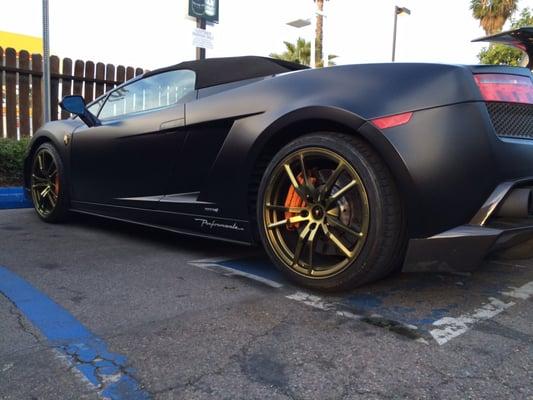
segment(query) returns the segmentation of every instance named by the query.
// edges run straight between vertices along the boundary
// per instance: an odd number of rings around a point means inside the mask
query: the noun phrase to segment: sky
[[[483,46],[469,41],[485,34],[477,21],[472,18],[468,0],[329,0],[325,8],[324,46],[328,53],[338,55],[337,64],[387,62],[391,60],[394,5],[408,7],[412,15],[398,17],[396,61],[401,62],[431,62],[473,64],[477,63],[476,55]],[[192,44],[192,31],[196,24],[187,14],[187,0],[50,0],[51,52],[59,56],[152,69],[195,58],[195,50]],[[208,57],[251,55],[267,56],[273,52],[283,52],[283,41],[294,41],[300,36],[309,40],[314,35],[310,26],[298,29],[288,26],[287,22],[312,15],[315,6],[312,0],[220,0],[220,23],[207,28],[215,36],[214,49],[206,51]],[[0,30],[38,36],[42,34],[42,0],[0,0],[3,9],[0,15]],[[519,8],[533,7],[533,0],[519,0]]]

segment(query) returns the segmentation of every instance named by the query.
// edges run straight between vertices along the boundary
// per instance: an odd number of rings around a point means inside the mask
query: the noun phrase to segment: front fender
[[[31,161],[36,150],[42,143],[49,142],[53,144],[60,156],[66,169],[66,173],[67,179],[69,179],[70,173],[70,149],[71,139],[65,144],[65,135],[72,135],[73,130],[84,123],[78,120],[69,119],[67,120],[53,121],[45,124],[35,133],[28,147],[24,161],[24,185],[26,189],[29,189],[30,183],[30,175]]]

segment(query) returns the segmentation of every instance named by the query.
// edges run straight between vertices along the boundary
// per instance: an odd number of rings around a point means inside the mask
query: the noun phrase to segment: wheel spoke
[[[288,223],[288,219],[284,219],[270,224],[268,225],[267,226],[268,229],[272,229],[276,227],[284,225]]]
[[[57,174],[57,169],[53,163],[52,166],[50,168],[51,170],[53,166],[53,170],[47,173],[49,178],[51,179],[53,177]]]
[[[322,190],[321,197],[323,199],[325,198],[330,191],[342,172],[344,171],[345,167],[345,166],[344,162],[340,161],[337,166],[336,168],[332,173],[326,182]]]
[[[299,216],[301,215],[297,215],[292,217],[291,217],[288,219],[289,223],[293,224],[302,222],[310,220],[309,219],[309,217]]]
[[[53,196],[52,197],[53,192],[49,192],[47,196],[47,197],[49,200],[53,208],[54,206],[55,208],[56,202],[56,201]]]
[[[308,253],[308,269],[307,273],[310,275],[312,274],[313,266],[313,261],[314,241],[315,237],[319,229],[320,225],[318,225],[312,226],[312,224],[308,224],[311,225],[310,231],[309,235],[307,239],[309,255]]]
[[[32,178],[37,181],[42,182],[48,182],[48,179],[41,177],[38,176],[34,174],[32,174]]]
[[[295,250],[294,255],[293,261],[293,265],[297,265],[299,264],[299,260],[303,249],[306,242],[306,237],[308,236],[310,228],[311,223],[308,223],[303,229],[300,233],[298,239]]]
[[[339,217],[340,213],[339,207],[335,207],[328,210],[327,209],[327,214],[328,216]]]
[[[303,153],[300,153],[300,163],[305,186],[308,187],[309,187],[309,183],[306,170],[305,168],[304,157]]]
[[[349,258],[353,257],[353,252],[352,252],[341,242],[339,238],[338,238],[329,230],[325,224],[323,224],[322,226],[325,234],[338,249],[348,258]]]
[[[299,188],[299,184],[296,178],[293,173],[291,168],[289,164],[284,164],[284,168],[292,184],[297,191]]]
[[[327,222],[331,224],[331,225],[348,233],[356,237],[362,237],[363,233],[354,230],[348,226],[342,223],[341,221],[334,217],[328,216],[327,218]]]
[[[306,194],[298,182],[292,171],[292,170],[289,164],[284,164],[284,168],[291,182],[299,196],[303,199],[307,198],[306,197]]]
[[[45,186],[47,187],[40,193],[41,198],[43,198],[50,192],[51,188],[49,186]]]
[[[50,159],[46,172],[47,176],[50,176],[51,172],[56,169],[56,167],[53,159],[50,155],[49,157],[49,161]]]
[[[268,209],[293,213],[299,213],[301,212],[306,209],[303,207],[291,207],[280,205],[275,205],[267,204],[266,207]]]
[[[38,155],[37,160],[38,160],[39,170],[44,173],[44,163],[43,156],[44,152],[40,152]]]
[[[332,195],[330,197],[328,200],[330,202],[340,197],[357,184],[357,182],[355,179],[349,182],[349,183]]]
[[[34,183],[32,184],[32,188],[45,187],[47,186],[47,183],[41,182],[42,183],[37,182],[39,183]]]

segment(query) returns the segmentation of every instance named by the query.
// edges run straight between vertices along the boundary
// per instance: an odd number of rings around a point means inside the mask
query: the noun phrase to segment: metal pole
[[[206,49],[197,47],[196,50],[196,59],[198,60],[202,60],[206,58]],[[206,28],[206,21],[204,18],[200,18],[196,17],[197,23],[197,28],[199,28],[205,30]]]
[[[51,113],[50,100],[51,96],[50,91],[50,49],[49,26],[49,0],[43,0],[42,6],[43,26],[43,77],[44,95],[43,104],[43,121],[46,122],[50,121],[51,117]]]
[[[316,66],[316,22],[317,16],[316,12],[314,12],[311,18],[311,26],[312,32],[311,45],[310,66],[313,68],[317,67]]]
[[[395,6],[394,13],[394,22],[393,35],[392,54],[392,62],[395,62],[396,41],[397,22],[398,12],[398,8],[399,7]]]

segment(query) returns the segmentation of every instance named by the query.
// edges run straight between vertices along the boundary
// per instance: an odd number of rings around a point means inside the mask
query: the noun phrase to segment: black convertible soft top
[[[168,71],[183,69],[193,70],[196,74],[196,89],[200,89],[227,83],[299,70],[307,69],[307,66],[282,60],[265,57],[253,56],[241,56],[243,57],[211,58],[202,60],[188,61],[180,63],[176,65],[163,68],[145,73],[144,76],[148,76]]]

